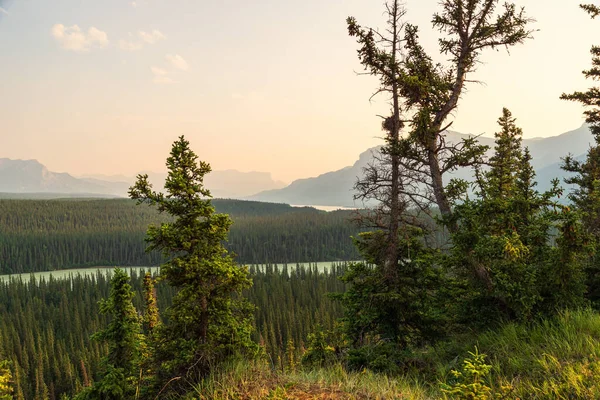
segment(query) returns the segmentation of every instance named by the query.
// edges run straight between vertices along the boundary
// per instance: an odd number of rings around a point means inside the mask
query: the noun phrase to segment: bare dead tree
[[[376,30],[363,28],[351,17],[347,19],[349,34],[356,38],[361,47],[358,51],[359,58],[370,74],[378,76],[381,84],[373,95],[385,93],[389,98],[391,115],[385,118],[382,127],[385,133],[386,146],[381,151],[386,155],[379,160],[384,162],[375,163],[366,170],[367,178],[357,183],[356,187],[364,199],[377,199],[380,203],[368,219],[379,228],[387,232],[385,275],[391,282],[397,278],[398,252],[398,238],[399,220],[406,206],[400,196],[402,182],[400,178],[400,156],[399,151],[400,133],[405,123],[401,119],[401,86],[403,71],[402,65],[403,59],[402,51],[404,26],[402,19],[406,12],[398,0],[394,0],[385,4],[387,20],[385,35]]]
[[[456,109],[469,75],[475,70],[485,49],[508,48],[529,39],[533,31],[527,28],[533,20],[511,2],[499,8],[499,0],[442,0],[442,12],[434,14],[432,24],[445,36],[439,40],[441,53],[450,55],[449,65],[436,64],[420,44],[417,26],[402,22],[406,12],[399,0],[391,0],[385,4],[386,28],[382,33],[375,29],[361,27],[352,16],[347,21],[349,34],[359,43],[358,56],[367,73],[378,77],[380,83],[373,96],[383,94],[388,97],[391,112],[382,122],[385,143],[380,153],[364,171],[364,177],[356,183],[357,198],[364,201],[375,200],[376,206],[360,216],[360,223],[387,231],[386,258],[386,276],[393,280],[397,272],[399,246],[398,235],[400,226],[418,223],[414,213],[432,214],[432,205],[436,205],[451,231],[456,230],[456,223],[452,221],[451,201],[455,190],[465,186],[452,182],[449,189],[443,177],[461,167],[476,167],[484,163],[485,146],[479,145],[475,138],[468,138],[458,143],[448,143],[446,130],[453,124],[448,119]]]

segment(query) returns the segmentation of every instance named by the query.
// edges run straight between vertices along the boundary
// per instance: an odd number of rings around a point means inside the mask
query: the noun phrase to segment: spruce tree
[[[130,198],[156,207],[159,212],[168,214],[171,221],[149,226],[147,234],[148,250],[160,250],[167,260],[161,267],[161,278],[177,290],[172,306],[166,310],[167,322],[155,330],[159,382],[170,383],[160,390],[186,390],[177,381],[184,382],[204,376],[220,363],[232,356],[239,355],[253,346],[250,337],[252,330],[252,309],[247,302],[240,297],[241,291],[252,284],[247,268],[237,265],[232,255],[224,247],[232,221],[228,215],[216,213],[210,199],[210,191],[204,187],[204,176],[211,171],[210,164],[198,160],[198,156],[190,149],[189,143],[182,135],[173,145],[166,163],[168,175],[164,186],[166,193],[153,191],[146,175],[139,175],[136,184],[129,190]]]
[[[0,361],[0,400],[9,400],[13,399],[12,374],[9,365],[8,361],[4,360],[5,361]]]
[[[561,99],[579,102],[586,107],[584,115],[595,140],[595,144],[590,148],[584,161],[577,160],[570,155],[565,158],[562,167],[566,171],[575,175],[565,178],[565,182],[574,186],[569,198],[580,213],[584,226],[589,237],[592,249],[587,264],[587,273],[588,297],[596,307],[600,306],[600,260],[596,254],[600,248],[600,86],[595,86],[584,92],[575,92],[571,94],[562,94]],[[592,58],[592,68],[583,72],[587,79],[594,81],[600,81],[600,46],[593,46],[591,50]],[[593,19],[600,15],[600,7],[592,4],[580,5]]]
[[[145,332],[149,337],[153,334],[156,328],[160,324],[159,313],[157,303],[155,285],[155,280],[150,272],[147,272],[144,277],[143,284],[143,289],[145,306],[144,315],[144,328]]]
[[[332,295],[344,306],[344,316],[341,321],[343,331],[348,343],[347,360],[350,367],[357,369],[366,368],[397,373],[413,349],[424,344],[431,343],[443,336],[445,327],[443,319],[437,311],[442,307],[438,290],[443,283],[441,269],[434,266],[439,252],[425,246],[422,231],[416,227],[405,226],[398,232],[399,258],[397,266],[398,270],[395,281],[391,282],[386,278],[385,267],[385,233],[381,231],[362,233],[355,242],[366,262],[360,263],[351,263],[344,274],[340,279],[347,284],[346,292]]]
[[[433,16],[433,26],[444,35],[440,40],[440,52],[450,57],[448,66],[436,63],[420,43],[417,26],[403,21],[405,13],[400,0],[385,2],[386,30],[362,27],[353,16],[347,19],[348,32],[359,43],[358,57],[366,72],[378,78],[379,86],[374,95],[383,93],[389,97],[390,112],[382,122],[386,142],[377,161],[365,169],[365,177],[357,183],[357,199],[374,201],[377,205],[370,213],[361,215],[360,222],[379,231],[361,235],[356,242],[361,255],[373,265],[352,264],[343,279],[351,288],[340,298],[346,309],[344,328],[357,354],[357,365],[370,364],[369,360],[361,359],[363,353],[376,354],[367,348],[374,343],[389,343],[388,349],[376,349],[392,364],[398,364],[397,350],[406,351],[413,345],[433,340],[443,331],[439,313],[434,312],[442,277],[441,269],[436,267],[438,253],[422,244],[429,233],[418,214],[426,213],[432,221],[438,209],[451,232],[457,229],[456,220],[452,219],[451,197],[467,182],[454,182],[449,188],[443,177],[461,167],[481,166],[486,148],[470,138],[456,144],[446,140],[449,116],[455,111],[464,88],[486,49],[515,46],[530,38],[532,31],[528,28],[532,20],[512,2],[501,5],[499,0],[447,0],[441,2],[441,11]]]
[[[112,319],[106,329],[97,332],[93,337],[97,340],[108,343],[108,355],[103,359],[104,369],[102,378],[80,394],[77,398],[85,400],[91,399],[106,400],[122,400],[134,398],[136,392],[140,361],[140,348],[142,341],[140,319],[132,302],[134,294],[129,283],[130,277],[124,270],[117,268],[111,280],[111,287],[109,299],[100,302],[100,313],[111,315]]]
[[[582,305],[583,287],[580,259],[580,233],[570,210],[557,202],[557,198],[562,192],[556,179],[551,190],[543,193],[536,191],[535,174],[531,165],[531,156],[528,150],[522,148],[522,131],[517,126],[509,110],[505,109],[498,122],[501,128],[496,135],[495,151],[489,162],[490,168],[486,170],[478,169],[475,193],[475,198],[464,197],[455,203],[453,216],[457,229],[452,236],[453,248],[448,262],[453,275],[462,279],[456,304],[463,308],[459,312],[463,322],[486,326],[505,320],[528,320],[541,313],[553,313],[557,308]],[[557,237],[552,237],[556,227],[561,232]],[[556,239],[557,245],[552,245],[552,239]]]
[[[147,397],[151,393],[156,382],[156,345],[157,339],[155,333],[161,322],[158,309],[155,285],[155,280],[150,272],[146,272],[144,276],[142,284],[144,304],[144,312],[142,320],[142,326],[144,334],[144,341],[141,347],[141,358],[140,367],[141,371],[139,385],[141,389],[142,397]]]

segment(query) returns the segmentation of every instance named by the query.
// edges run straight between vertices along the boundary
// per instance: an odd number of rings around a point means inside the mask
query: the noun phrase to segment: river
[[[106,274],[110,273],[115,267],[90,267],[86,268],[79,268],[56,270],[52,271],[16,274],[0,275],[0,282],[4,282],[11,279],[16,279],[29,280],[32,278],[39,280],[43,279],[48,280],[51,276],[55,279],[63,279],[78,275],[85,276],[95,275],[100,272]],[[301,266],[315,266],[321,271],[332,266],[332,264],[341,263],[345,263],[342,261],[329,261],[325,262],[303,263],[289,263],[287,264],[290,269],[298,264]],[[141,270],[150,271],[154,273],[158,272],[159,267],[136,266],[134,267],[121,267],[129,272],[135,271],[139,273]],[[264,268],[265,264],[247,264],[260,268]],[[277,264],[281,268],[286,264]]]

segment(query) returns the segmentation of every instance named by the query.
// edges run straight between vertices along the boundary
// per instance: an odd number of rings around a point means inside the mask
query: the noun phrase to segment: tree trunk
[[[392,85],[392,89],[393,111],[391,128],[389,133],[390,137],[391,155],[391,178],[390,223],[386,269],[386,276],[391,284],[396,284],[398,273],[397,269],[398,265],[399,252],[398,247],[398,236],[400,211],[399,192],[399,176],[400,158],[398,152],[400,126],[399,93],[397,78],[399,72],[394,70],[390,72],[394,78]],[[396,65],[396,57],[398,42],[398,21],[399,5],[397,0],[395,0],[393,6],[392,12],[393,24],[392,55],[393,59],[391,64],[395,69]]]
[[[208,328],[208,302],[206,296],[202,296],[201,301],[200,299],[201,305],[200,303],[201,308],[200,317],[200,342],[205,344],[207,340]]]
[[[456,79],[453,87],[452,94],[442,109],[437,113],[433,122],[433,137],[427,139],[428,146],[427,150],[428,160],[432,183],[435,199],[442,216],[447,217],[452,216],[452,211],[450,203],[446,195],[441,168],[439,162],[437,144],[439,135],[443,135],[442,126],[447,117],[456,107],[461,94],[466,76],[466,69],[465,60],[469,49],[463,48],[462,57],[458,62]],[[448,229],[452,232],[456,232],[457,228],[455,224],[449,224]]]

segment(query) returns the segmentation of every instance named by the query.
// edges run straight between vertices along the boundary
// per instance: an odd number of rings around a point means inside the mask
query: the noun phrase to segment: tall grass
[[[391,377],[366,371],[360,372],[348,372],[339,365],[328,368],[292,371],[275,371],[266,363],[237,361],[229,365],[192,388],[196,398],[205,399],[235,400],[242,399],[252,400],[265,399],[281,400],[286,399],[346,399],[350,400],[359,399],[391,399],[406,400],[413,399],[418,400],[431,398],[424,387],[410,378],[398,377]]]
[[[591,310],[563,311],[554,318],[531,324],[508,324],[497,330],[475,335],[464,334],[442,345],[423,350],[420,354],[423,364],[430,367],[406,376],[389,376],[368,371],[348,372],[340,364],[329,368],[291,371],[274,370],[265,362],[233,362],[201,382],[191,386],[192,398],[199,399],[247,400],[266,399],[445,399],[440,385],[452,380],[451,370],[460,368],[463,359],[476,347],[487,356],[486,362],[493,367],[483,383],[491,388],[490,399],[600,399],[600,315]]]
[[[492,379],[497,383],[513,385],[515,396],[522,398],[539,399],[600,399],[600,315],[590,310],[564,311],[552,320],[546,320],[529,327],[521,325],[508,325],[496,332],[492,332],[482,335],[478,338],[482,351],[486,352],[492,362]]]
[[[562,311],[555,318],[540,321],[533,324],[508,324],[497,330],[484,333],[469,339],[461,338],[462,346],[457,339],[441,348],[431,350],[428,356],[432,358],[438,367],[437,378],[440,382],[447,380],[451,369],[456,367],[457,361],[476,345],[481,353],[487,354],[487,360],[492,366],[488,383],[496,394],[502,392],[502,388],[510,387],[508,398],[531,399],[600,399],[600,315],[592,310]]]

